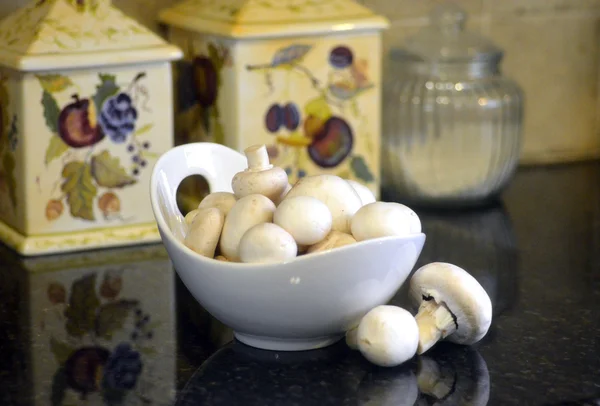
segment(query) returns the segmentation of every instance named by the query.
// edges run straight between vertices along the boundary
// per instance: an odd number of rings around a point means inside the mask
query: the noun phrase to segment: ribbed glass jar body
[[[499,73],[500,54],[496,59],[465,63],[453,62],[429,64],[393,53],[388,62],[383,90],[383,118],[382,179],[384,194],[391,194],[405,202],[426,206],[470,206],[484,203],[497,195],[508,182],[515,171],[520,153],[523,110],[523,93],[516,83]]]

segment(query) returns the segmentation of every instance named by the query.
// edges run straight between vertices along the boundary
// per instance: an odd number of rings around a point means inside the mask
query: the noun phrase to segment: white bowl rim
[[[334,253],[342,254],[347,251],[351,251],[361,247],[395,241],[410,241],[422,238],[426,238],[425,234],[421,232],[402,236],[388,236],[365,240],[333,249],[304,255],[300,255],[286,261],[281,262],[263,263],[247,263],[222,261],[200,255],[185,245],[174,236],[173,232],[166,222],[160,209],[158,197],[158,183],[157,178],[158,174],[157,169],[162,160],[167,160],[166,156],[169,152],[185,148],[186,144],[175,147],[168,151],[159,158],[154,165],[151,177],[150,186],[151,205],[154,213],[155,219],[163,237],[168,239],[171,245],[178,247],[178,249],[202,262],[208,263],[212,265],[218,265],[224,269],[239,270],[237,269],[260,268],[265,272],[285,265],[300,263],[303,261],[310,261],[320,257]]]

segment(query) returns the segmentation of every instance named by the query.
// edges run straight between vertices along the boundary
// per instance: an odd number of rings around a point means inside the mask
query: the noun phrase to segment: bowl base
[[[318,349],[332,345],[344,338],[344,335],[337,335],[308,339],[278,338],[277,337],[257,336],[234,332],[234,337],[241,342],[252,347],[266,350],[277,351],[302,351]]]

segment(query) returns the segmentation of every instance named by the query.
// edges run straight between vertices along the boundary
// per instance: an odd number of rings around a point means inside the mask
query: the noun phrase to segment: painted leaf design
[[[92,98],[98,111],[101,109],[103,104],[105,100],[119,92],[119,87],[116,83],[116,75],[99,74],[99,76],[101,83],[96,86],[96,94]]]
[[[96,321],[96,335],[108,340],[112,339],[113,333],[123,328],[125,322],[131,311],[135,309],[138,306],[139,302],[135,300],[120,300],[118,301],[105,304],[100,307]]]
[[[146,124],[141,127],[135,132],[135,136],[140,136],[144,135],[150,131],[153,127],[153,124],[149,123],[150,124]]]
[[[93,201],[97,194],[97,189],[93,182],[90,165],[80,161],[73,161],[65,165],[62,172],[63,181],[61,188],[65,194],[70,208],[70,212],[73,217],[87,220],[94,221],[95,217],[93,207]]]
[[[312,47],[311,45],[298,44],[294,44],[284,48],[277,50],[274,55],[272,61],[272,66],[277,66],[297,62],[305,56],[309,52]]]
[[[110,188],[119,188],[136,183],[136,179],[128,175],[125,170],[120,164],[119,158],[111,156],[106,149],[99,154],[93,157],[91,161],[91,174],[99,186]]]
[[[47,165],[54,160],[61,157],[63,154],[69,150],[69,146],[56,134],[51,136],[50,141],[46,150],[45,157],[45,164]]]
[[[43,91],[42,98],[41,102],[43,106],[44,112],[44,117],[47,125],[50,130],[54,133],[58,133],[58,121],[60,110],[58,104],[52,95],[48,91]]]
[[[74,350],[71,346],[64,342],[58,341],[53,336],[50,340],[50,348],[57,362],[61,365],[65,363]]]
[[[81,337],[86,333],[94,331],[96,316],[96,311],[100,304],[99,300],[96,293],[96,285],[97,275],[92,273],[77,280],[73,283],[69,300],[69,305],[65,311],[65,315],[67,319],[66,324],[66,330],[68,334],[74,337]]]
[[[41,87],[48,93],[57,93],[65,90],[69,87],[73,85],[73,83],[70,78],[62,75],[56,74],[49,74],[45,75],[36,75],[36,77],[40,83]]]
[[[8,186],[9,197],[14,208],[16,208],[17,204],[17,199],[16,190],[17,186],[14,172],[16,165],[15,159],[13,153],[6,153],[2,160],[2,167],[6,177],[7,186]]]
[[[351,160],[350,166],[355,176],[359,179],[365,182],[374,182],[374,177],[367,165],[362,156],[353,156]]]

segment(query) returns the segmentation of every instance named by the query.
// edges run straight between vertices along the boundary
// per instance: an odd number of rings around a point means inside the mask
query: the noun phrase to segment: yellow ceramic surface
[[[161,19],[170,25],[170,41],[186,52],[185,60],[179,63],[176,75],[176,143],[211,141],[221,143],[240,151],[252,144],[263,143],[267,145],[273,163],[286,169],[292,183],[303,176],[320,173],[329,173],[363,183],[379,196],[381,103],[381,30],[387,26],[387,21],[364,7],[349,0],[301,1],[295,0],[273,1],[233,1],[187,0],[161,13]]]
[[[0,239],[24,254],[39,254],[145,242],[159,240],[148,200],[149,170],[157,157],[173,146],[172,93],[171,60],[180,58],[181,52],[113,7],[109,0],[36,0],[0,22],[0,235]]]

